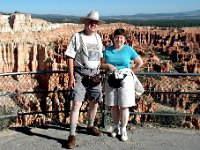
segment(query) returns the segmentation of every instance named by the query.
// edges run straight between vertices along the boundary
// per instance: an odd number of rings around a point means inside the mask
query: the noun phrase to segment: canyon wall
[[[67,65],[65,59],[64,53],[67,47],[69,41],[72,34],[83,29],[83,24],[77,24],[67,23],[59,24],[55,24],[39,19],[32,18],[30,14],[20,14],[0,15],[0,73],[19,72],[26,72],[44,70],[63,70]],[[147,72],[177,72],[200,73],[200,27],[177,28],[149,27],[151,26],[140,27],[122,23],[112,23],[110,24],[104,24],[98,27],[98,32],[102,39],[104,47],[109,46],[112,42],[111,35],[116,28],[124,28],[127,32],[126,36],[128,45],[132,46],[142,57],[144,64],[140,71]],[[178,67],[175,68],[174,64],[178,64]]]
[[[77,24],[66,23],[60,24],[53,24],[44,20],[32,18],[30,14],[21,14],[1,15],[0,13],[0,59],[0,73],[11,72],[20,72],[27,71],[46,70],[53,69],[57,70],[67,65],[66,64],[63,54],[68,44],[68,42],[72,34],[83,29],[83,24]],[[190,28],[175,28],[143,27],[139,27],[122,23],[112,23],[110,24],[105,24],[100,26],[98,31],[102,38],[105,47],[111,44],[110,34],[112,34],[115,29],[121,27],[127,29],[127,44],[133,47],[141,54],[145,54],[144,60],[145,62],[145,66],[148,70],[153,67],[151,62],[149,65],[148,61],[155,61],[156,56],[154,51],[156,50],[171,57],[173,51],[180,58],[172,58],[177,61],[189,59],[188,58],[192,60],[193,66],[199,59],[200,31],[200,27]],[[183,63],[183,65],[189,65],[190,61],[187,61],[187,64]],[[191,54],[195,54],[195,56],[187,56]],[[158,60],[159,64],[162,60]]]
[[[0,64],[0,73],[11,72],[36,71],[37,70],[46,70],[45,66],[48,55],[47,53],[50,51],[53,51],[53,43],[59,40],[69,36],[73,33],[77,25],[71,24],[53,24],[44,20],[31,18],[31,14],[23,14],[1,15],[0,13],[0,59],[1,57]]]
[[[70,24],[72,23],[55,24],[39,19],[32,18],[30,14],[20,14],[0,15],[0,73],[17,72],[26,72],[42,70],[63,70],[67,65],[65,59],[64,53],[72,34],[83,29],[83,24]],[[102,39],[104,47],[109,46],[112,42],[111,35],[116,28],[123,27],[127,32],[127,44],[133,47],[142,57],[144,61],[144,65],[141,70],[144,72],[181,72],[200,73],[200,27],[188,28],[175,28],[143,27],[139,27],[122,23],[112,23],[99,26],[98,32]],[[67,74],[56,74],[40,80],[35,79],[30,76],[22,76],[20,80],[16,80],[11,77],[1,77],[0,90],[4,92],[13,92],[33,91],[35,87],[40,86],[44,89],[49,91],[67,89],[68,81]],[[199,77],[189,82],[184,79],[164,78],[160,80],[145,81],[144,85],[145,89],[150,89],[150,91],[163,91],[170,92],[169,87],[165,88],[168,84],[174,87],[179,86],[187,92],[188,92],[187,86],[188,87],[196,92],[199,87]],[[153,104],[161,106],[161,102],[156,102],[155,96],[150,94],[145,98],[146,95],[143,95],[137,105],[136,111],[140,112],[150,112],[153,107]],[[64,104],[63,95],[61,99],[56,95],[50,94],[41,100],[41,104],[48,103],[48,100],[52,108],[52,102],[60,104]],[[30,107],[26,103],[32,103],[32,100],[28,97],[21,102],[21,98],[20,96],[15,99],[17,106],[19,102],[23,109]],[[40,108],[40,100],[35,98],[34,101],[34,107],[37,103],[38,108]],[[165,105],[170,106],[169,102],[172,98],[169,96]],[[173,64],[179,64],[179,70],[175,68]],[[177,110],[179,107],[177,102],[173,109]],[[9,103],[5,99],[5,105],[9,107]],[[31,109],[31,111],[41,111],[41,109]],[[159,97],[158,96],[159,101],[166,98]],[[147,105],[149,110],[143,110]],[[151,101],[148,105],[146,100]],[[4,106],[3,100],[0,105]],[[189,101],[187,96],[185,101]],[[59,110],[57,105],[55,110]],[[23,112],[29,112],[30,110],[26,110]],[[196,102],[194,104],[200,107]]]

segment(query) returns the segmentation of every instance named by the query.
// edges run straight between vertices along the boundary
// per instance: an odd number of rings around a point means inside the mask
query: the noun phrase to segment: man
[[[96,74],[99,74],[100,59],[103,57],[102,50],[102,46],[103,48],[102,42],[100,36],[96,33],[98,25],[104,23],[99,18],[99,13],[96,11],[91,11],[87,16],[80,19],[81,23],[84,23],[84,28],[81,32],[76,33],[72,36],[69,44],[65,54],[66,54],[68,58],[69,76],[69,87],[73,92],[72,106],[70,114],[70,131],[68,139],[67,148],[74,148],[76,145],[76,141],[77,141],[75,133],[79,114],[79,111],[83,101],[87,92],[88,102],[89,100],[88,118],[87,133],[91,135],[97,136],[101,136],[101,131],[94,127],[94,121],[98,107],[98,103],[103,101],[102,100],[101,86],[100,84],[93,86],[89,85],[87,81],[83,82],[89,76],[91,77]]]

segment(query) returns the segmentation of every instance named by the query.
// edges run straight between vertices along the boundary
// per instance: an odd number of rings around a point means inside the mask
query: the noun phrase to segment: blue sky
[[[17,11],[25,13],[48,14],[58,14],[69,15],[84,16],[93,9],[99,11],[100,15],[104,16],[113,15],[134,15],[138,13],[145,13],[149,14],[156,13],[167,13],[180,12],[185,11],[200,10],[200,0],[0,0],[0,12],[4,12],[11,13]]]

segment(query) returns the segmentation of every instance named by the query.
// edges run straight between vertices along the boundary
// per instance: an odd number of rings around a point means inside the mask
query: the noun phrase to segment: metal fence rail
[[[69,123],[70,101],[68,88],[68,74],[64,71],[39,71],[35,72],[24,72],[0,74],[0,129],[11,126],[25,126],[40,125],[54,121],[67,124]],[[200,100],[199,102],[200,94],[200,74],[190,73],[164,73],[145,72],[136,74],[142,83],[145,89],[145,93],[136,97],[137,103],[135,107],[130,108],[130,115],[129,124],[143,124],[149,122],[153,124],[157,124],[170,126],[173,125],[199,129],[200,127]],[[99,108],[96,124],[104,127],[113,123],[110,114],[110,109],[103,104],[101,104]],[[85,119],[87,108],[87,101],[85,101],[81,109],[80,118],[79,123],[85,123],[84,117]]]

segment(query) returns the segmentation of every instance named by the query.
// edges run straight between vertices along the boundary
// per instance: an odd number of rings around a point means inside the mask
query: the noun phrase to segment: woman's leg
[[[129,115],[129,108],[127,107],[121,107],[120,110],[121,125],[121,140],[123,141],[127,141],[128,139],[127,132],[126,131],[126,127],[128,123]]]
[[[127,107],[121,107],[120,110],[120,115],[121,125],[122,127],[126,127],[128,123],[129,115],[129,108]]]
[[[111,109],[111,113],[114,124],[113,131],[111,132],[111,136],[114,137],[115,137],[120,134],[120,114],[119,107],[117,106],[112,106]]]
[[[111,113],[114,124],[114,126],[118,126],[120,122],[120,114],[119,107],[117,106],[112,106],[111,109]]]

